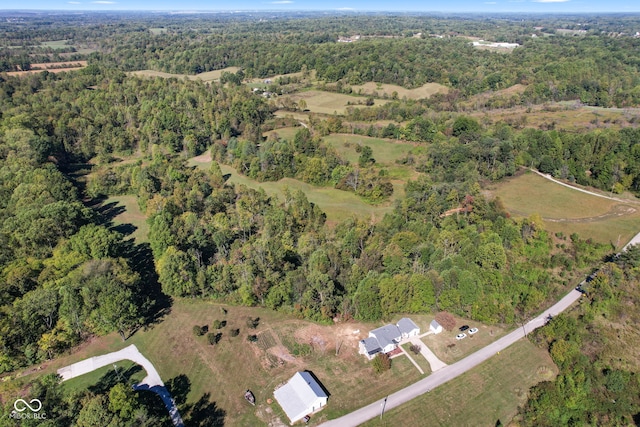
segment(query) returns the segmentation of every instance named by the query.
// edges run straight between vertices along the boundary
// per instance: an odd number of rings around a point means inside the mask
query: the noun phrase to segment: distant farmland
[[[360,93],[370,95],[376,93],[380,96],[386,95],[391,98],[394,92],[397,93],[398,100],[406,97],[408,99],[419,99],[428,98],[437,93],[448,93],[449,88],[443,85],[436,83],[428,83],[420,87],[412,89],[407,89],[400,86],[389,84],[381,84],[373,82],[369,82],[361,85],[352,86],[352,90],[356,93]]]
[[[238,67],[228,67],[224,69],[206,72],[194,75],[180,74],[175,74],[151,70],[146,70],[134,71],[129,74],[133,75],[147,77],[175,78],[180,79],[186,78],[193,81],[198,80],[205,82],[219,80],[224,72],[236,73],[240,68]]]

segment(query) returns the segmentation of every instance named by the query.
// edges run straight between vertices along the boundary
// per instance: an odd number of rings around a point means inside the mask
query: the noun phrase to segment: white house
[[[395,325],[389,324],[373,330],[369,332],[369,337],[359,342],[359,353],[364,355],[370,360],[374,358],[377,353],[387,353],[396,349],[401,341],[412,336],[418,336],[420,333],[420,329],[410,318],[403,318]]]
[[[397,326],[401,333],[402,339],[406,339],[413,336],[418,336],[420,333],[420,329],[411,319],[407,318],[403,318],[398,321]]]
[[[438,334],[442,332],[443,331],[443,327],[434,319],[430,324],[430,331],[434,333],[434,334]]]
[[[292,424],[321,409],[327,404],[328,396],[321,386],[310,373],[306,372],[298,372],[284,385],[274,391],[274,396],[291,421]]]

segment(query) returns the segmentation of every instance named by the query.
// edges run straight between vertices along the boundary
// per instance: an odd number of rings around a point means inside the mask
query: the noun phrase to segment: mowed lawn
[[[227,183],[245,185],[250,188],[258,189],[262,188],[270,196],[284,200],[284,189],[288,187],[290,191],[300,190],[304,192],[310,202],[318,205],[327,216],[327,220],[331,225],[355,216],[362,218],[369,218],[374,217],[379,220],[386,214],[393,210],[392,201],[386,202],[382,205],[371,205],[365,202],[358,196],[353,193],[336,189],[331,187],[317,187],[292,178],[284,178],[275,182],[259,182],[240,174],[230,166],[220,164],[221,169],[224,175],[229,175]],[[210,167],[210,161],[199,162],[192,158],[189,164],[207,169]],[[402,184],[394,185],[394,194],[392,200],[399,194],[403,192]]]
[[[219,80],[223,72],[227,72],[234,73],[238,71],[240,67],[229,67],[219,70],[215,70],[194,75],[168,73],[152,70],[144,70],[134,71],[129,74],[133,75],[147,77],[177,78],[182,79],[186,77],[190,80],[200,80],[204,82]]]
[[[298,102],[303,99],[307,105],[306,109],[312,112],[324,114],[332,114],[336,113],[340,115],[344,114],[349,104],[356,105],[360,108],[367,108],[364,104],[366,99],[364,97],[347,95],[333,92],[328,92],[317,90],[310,90],[293,94],[289,96],[293,101]],[[383,105],[389,101],[376,99],[373,105]]]
[[[422,377],[414,366],[404,356],[394,360],[391,371],[377,376],[364,357],[358,354],[358,341],[366,336],[366,332],[376,326],[357,323],[348,323],[323,326],[265,309],[245,307],[223,306],[206,301],[176,300],[169,315],[160,323],[139,331],[125,343],[115,334],[95,339],[81,348],[73,354],[48,363],[46,369],[37,372],[41,375],[92,356],[119,350],[133,343],[153,363],[165,384],[181,378],[187,385],[187,403],[193,403],[203,398],[225,411],[225,426],[278,425],[277,415],[282,413],[275,402],[268,403],[276,386],[288,380],[298,370],[310,370],[331,394],[328,406],[313,418],[312,425],[345,414],[411,384]],[[107,375],[118,375],[111,366],[100,371],[69,383],[66,387],[83,389]],[[216,345],[209,345],[205,336],[197,337],[191,332],[194,325],[208,325],[210,331],[223,334]],[[306,357],[292,355],[295,343],[308,346],[311,352]],[[251,389],[256,397],[257,404],[254,408],[243,399],[245,389]],[[260,319],[257,329],[250,329],[247,325],[248,317]],[[213,330],[213,320],[227,321],[226,326],[218,330]],[[123,376],[125,368],[132,368],[127,362],[117,363]],[[246,336],[255,334],[259,338],[256,343],[249,342]],[[240,329],[239,336],[231,337],[230,330]],[[134,369],[132,373],[134,381],[142,374]]]
[[[527,340],[521,340],[468,372],[397,408],[385,412],[382,420],[378,417],[362,425],[367,427],[426,426],[448,426],[495,427],[499,419],[502,425],[507,425],[517,413],[517,408],[526,402],[528,391],[530,387],[542,381],[553,379],[557,373],[557,369],[547,352],[535,346]]]
[[[136,196],[132,195],[125,195],[121,196],[114,196],[107,199],[102,206],[107,206],[116,214],[112,219],[115,229],[125,234],[125,238],[132,237],[137,244],[148,241],[148,237],[149,227],[146,221],[146,215],[140,210]]]
[[[640,231],[640,204],[634,200],[625,203],[594,196],[571,189],[550,181],[527,170],[521,175],[507,179],[489,188],[491,195],[500,197],[508,211],[517,217],[526,217],[537,213],[543,218],[545,227],[552,232],[562,232],[567,235],[577,233],[583,238],[590,238],[603,243],[612,243],[619,248]]]
[[[428,83],[420,87],[412,89],[407,89],[400,86],[389,84],[382,84],[373,82],[369,82],[362,85],[351,86],[354,93],[361,93],[367,95],[373,94],[375,91],[380,96],[386,95],[391,98],[394,92],[396,92],[398,99],[419,99],[428,98],[437,93],[448,93],[449,88],[443,85],[436,83]]]

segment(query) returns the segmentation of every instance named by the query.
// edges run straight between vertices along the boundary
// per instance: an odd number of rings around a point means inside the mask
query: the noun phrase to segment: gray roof
[[[297,417],[305,415],[309,407],[313,405],[317,398],[328,398],[327,394],[312,376],[307,372],[297,372],[286,384],[274,391],[274,396],[289,418],[294,422]]]
[[[383,348],[390,344],[395,344],[401,340],[401,334],[399,328],[395,325],[386,325],[371,331],[370,334],[376,337],[378,341],[381,348]]]
[[[436,328],[441,327],[441,326],[435,319],[431,321],[430,326],[431,327],[435,329],[438,329]]]
[[[399,329],[402,334],[407,334],[417,329],[419,330],[419,328],[411,319],[407,318],[403,318],[398,321],[397,325]]]
[[[361,341],[364,345],[365,349],[367,352],[367,354],[372,355],[381,352],[382,349],[381,349],[377,339],[374,337],[369,337]]]

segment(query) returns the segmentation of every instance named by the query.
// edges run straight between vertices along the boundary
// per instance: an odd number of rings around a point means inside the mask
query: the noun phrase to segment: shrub
[[[257,335],[248,335],[247,339],[249,340],[247,341],[253,342],[257,342],[258,338]]]
[[[248,317],[247,321],[246,323],[248,328],[252,329],[256,329],[257,328],[259,324],[260,318],[256,318]]]
[[[192,330],[194,335],[198,336],[202,336],[203,335],[208,331],[208,327],[206,325],[204,326],[194,325]]]
[[[306,356],[312,353],[312,347],[308,344],[295,342],[292,346],[291,351],[291,353],[295,356]]]
[[[409,348],[411,352],[412,352],[417,355],[420,354],[421,348],[421,346],[420,345],[412,344]]]
[[[217,320],[216,319],[213,323],[213,329],[220,329],[226,326],[227,323],[226,320],[221,320],[223,321]]]
[[[378,353],[376,357],[373,360],[372,365],[375,373],[380,374],[387,371],[391,368],[391,360],[387,354],[383,353]]]
[[[230,336],[235,337],[239,335],[240,331],[239,329],[231,329],[230,332]]]
[[[222,336],[222,334],[220,333],[214,333],[212,332],[207,334],[207,340],[209,343],[209,344],[213,345],[217,344],[220,340]]]

